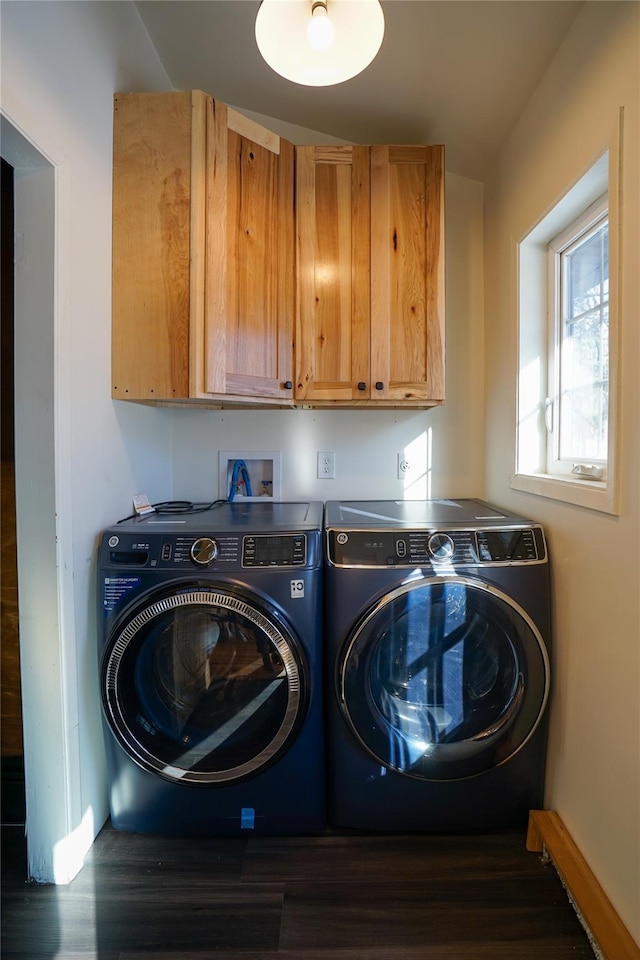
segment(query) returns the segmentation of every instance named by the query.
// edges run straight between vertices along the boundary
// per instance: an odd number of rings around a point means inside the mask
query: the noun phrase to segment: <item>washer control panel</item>
[[[202,535],[145,535],[124,533],[113,533],[103,541],[102,561],[105,566],[115,568],[145,568],[174,570],[219,569],[303,567],[310,561],[307,534],[299,533],[272,535],[245,535],[241,536],[228,534]],[[314,548],[311,559],[319,552]]]
[[[546,545],[543,530],[538,526],[524,527],[494,528],[444,531],[438,530],[337,530],[330,528],[326,531],[328,559],[332,565],[355,567],[408,566],[424,566],[443,567],[449,564],[460,566],[478,566],[546,562]]]

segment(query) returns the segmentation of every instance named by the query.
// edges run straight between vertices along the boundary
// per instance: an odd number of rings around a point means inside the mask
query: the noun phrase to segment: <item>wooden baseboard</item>
[[[530,811],[526,845],[528,850],[535,852],[546,851],[554,865],[580,917],[596,947],[602,960],[640,960],[640,949],[621,920],[557,813],[550,811]]]

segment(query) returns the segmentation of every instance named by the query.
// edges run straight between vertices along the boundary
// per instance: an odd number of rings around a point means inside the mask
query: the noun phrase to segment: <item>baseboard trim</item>
[[[640,960],[640,949],[615,910],[566,828],[558,814],[552,811],[530,810],[526,844],[527,850],[534,852],[546,852],[552,861],[601,960]]]

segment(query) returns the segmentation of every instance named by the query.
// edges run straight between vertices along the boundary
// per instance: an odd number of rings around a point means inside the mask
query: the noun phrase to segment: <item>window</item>
[[[608,222],[607,196],[604,196],[549,244],[549,342],[551,346],[548,359],[549,387],[545,403],[545,425],[548,433],[547,454],[548,473],[568,474],[599,479],[606,477],[608,452],[609,331]]]
[[[617,283],[620,132],[620,123],[609,147],[518,244],[518,367],[515,471],[510,484],[514,488],[610,513],[617,513],[615,474],[617,402]]]

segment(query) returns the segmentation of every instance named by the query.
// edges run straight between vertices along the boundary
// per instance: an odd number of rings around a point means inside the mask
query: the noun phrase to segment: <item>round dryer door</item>
[[[338,693],[346,720],[367,751],[386,767],[408,776],[429,780],[456,780],[478,775],[508,760],[523,746],[536,728],[545,709],[549,688],[549,661],[543,638],[527,614],[503,593],[478,580],[445,576],[408,582],[382,598],[364,616],[347,641],[338,669]]]
[[[123,748],[141,767],[172,781],[193,784],[227,783],[249,777],[277,759],[290,746],[306,713],[308,689],[307,672],[298,642],[274,611],[232,590],[200,584],[155,596],[133,610],[116,629],[104,652],[101,675],[103,708],[110,727]]]

